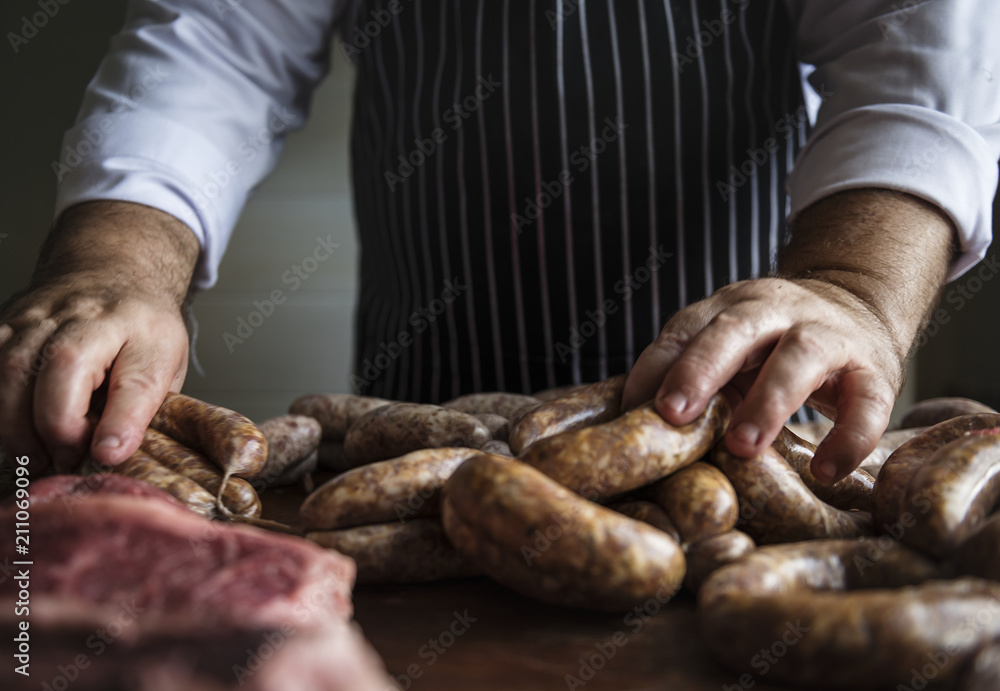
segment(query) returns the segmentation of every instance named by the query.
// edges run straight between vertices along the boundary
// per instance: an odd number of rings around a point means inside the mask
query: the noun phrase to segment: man
[[[71,467],[88,450],[109,465],[129,457],[166,390],[181,387],[188,349],[180,310],[190,287],[208,288],[246,195],[275,163],[282,132],[302,121],[310,92],[324,72],[331,29],[338,22],[358,72],[352,143],[356,207],[363,248],[356,363],[374,362],[381,346],[408,339],[398,359],[353,379],[360,393],[433,401],[476,389],[525,390],[603,377],[632,367],[624,397],[629,407],[653,397],[666,420],[680,424],[697,417],[709,397],[723,387],[739,404],[725,442],[736,455],[757,454],[805,401],[837,421],[815,458],[812,472],[830,482],[848,474],[877,442],[901,385],[906,356],[942,284],[982,258],[990,239],[990,210],[1000,149],[1000,98],[992,82],[998,50],[990,34],[1000,9],[984,0],[756,2],[579,0],[168,1],[134,0],[127,25],[92,83],[70,142],[95,129],[144,78],[151,86],[86,159],[61,179],[57,221],[29,290],[6,306],[0,328],[0,438],[19,453],[51,458],[57,468]],[[807,145],[797,60],[816,66],[811,80],[824,103]],[[92,393],[107,379],[108,401],[96,429],[85,418]],[[433,322],[420,317],[447,289],[459,294]],[[786,239],[782,188],[797,155],[789,185],[792,219]],[[774,275],[764,276],[787,239]]]

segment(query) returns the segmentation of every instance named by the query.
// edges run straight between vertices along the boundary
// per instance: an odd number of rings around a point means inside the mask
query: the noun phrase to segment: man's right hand
[[[47,242],[29,288],[11,299],[0,311],[0,438],[10,456],[30,456],[33,472],[41,472],[51,463],[58,472],[73,471],[89,450],[97,461],[109,465],[120,463],[136,452],[147,426],[169,389],[179,391],[187,371],[188,339],[181,310],[199,252],[198,240],[188,227],[170,215],[145,206],[122,202],[93,202],[70,208],[59,220]],[[95,428],[88,419],[92,395],[105,384],[108,398]]]

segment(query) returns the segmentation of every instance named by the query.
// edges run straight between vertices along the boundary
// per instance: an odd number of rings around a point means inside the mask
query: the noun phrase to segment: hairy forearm
[[[840,287],[862,301],[881,322],[897,349],[896,357],[904,359],[935,303],[945,280],[956,246],[955,230],[949,218],[936,206],[908,194],[878,189],[865,189],[841,193],[822,200],[801,213],[791,228],[789,244],[779,259],[779,277],[810,279]]]
[[[45,243],[31,283],[32,288],[60,281],[67,277],[75,281],[86,276],[92,276],[108,287],[115,286],[128,293],[140,292],[180,306],[185,299],[200,249],[197,239],[188,227],[171,215],[143,205],[125,202],[99,201],[74,206],[62,214]]]

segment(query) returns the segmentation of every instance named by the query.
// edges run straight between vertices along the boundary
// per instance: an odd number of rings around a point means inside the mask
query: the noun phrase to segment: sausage
[[[371,525],[339,530],[307,532],[306,538],[323,547],[333,549],[354,559],[357,565],[357,584],[426,582],[479,575],[479,570],[455,550],[447,538],[438,518],[423,518],[407,522]]]
[[[820,420],[800,423],[788,422],[785,427],[799,437],[817,446],[822,442],[833,426],[833,422],[824,418]]]
[[[722,445],[717,445],[710,457],[711,462],[727,476],[740,498],[740,519],[736,525],[746,532],[759,544],[764,544],[826,538],[847,538],[872,534],[871,517],[865,512],[839,510],[818,499],[805,485],[803,481],[779,453],[769,446],[762,454],[749,459],[739,458],[729,453]]]
[[[641,500],[632,500],[616,503],[608,507],[631,518],[651,525],[663,531],[676,541],[681,543],[681,536],[677,527],[666,512],[659,506],[653,502]]]
[[[811,472],[811,463],[817,447],[810,442],[799,437],[785,426],[773,442],[772,446],[800,476],[808,489],[819,499],[839,509],[848,510],[854,509],[871,512],[873,507],[872,496],[874,489],[874,478],[865,471],[858,469],[832,485],[826,485],[819,482]]]
[[[704,462],[696,462],[649,486],[648,493],[650,498],[668,514],[680,534],[682,545],[699,541],[732,530],[739,517],[738,499],[732,484],[720,470]]]
[[[1000,688],[1000,646],[995,643],[988,643],[977,653],[968,665],[957,686],[957,691],[995,691]]]
[[[268,456],[264,468],[257,479],[262,488],[291,484],[283,475],[308,459],[317,452],[321,436],[321,426],[314,418],[298,415],[282,415],[261,422],[259,427],[268,442]],[[294,483],[305,474],[301,471],[288,473]]]
[[[888,431],[883,434],[873,451],[860,464],[859,469],[864,470],[874,477],[876,477],[887,459],[902,444],[923,432],[926,428],[920,427]]]
[[[602,500],[653,482],[701,458],[723,435],[730,417],[730,408],[725,396],[718,394],[710,400],[703,414],[687,425],[676,427],[666,422],[654,408],[651,401],[607,423],[561,434],[535,442],[521,456],[522,461],[534,467],[570,489],[590,499]]]
[[[474,413],[473,416],[483,423],[489,431],[492,440],[499,440],[505,443],[509,435],[509,422],[508,418],[492,413]]]
[[[978,529],[973,535],[956,548],[953,558],[958,573],[989,579],[995,581],[1000,581],[1000,550],[996,549],[1000,541],[1000,512],[989,517]]]
[[[323,439],[327,441],[343,441],[350,426],[359,418],[377,408],[393,403],[393,401],[379,398],[346,394],[326,394],[319,393],[305,395],[293,401],[288,410],[289,414],[302,415],[316,419],[321,425]]]
[[[313,488],[310,476],[318,469],[318,460],[319,452],[316,450],[299,462],[287,468],[271,482],[271,486],[278,487],[292,485],[305,481],[307,482],[307,491],[311,492]]]
[[[482,450],[483,452],[490,453],[495,455],[513,458],[515,456],[506,441],[492,440],[483,445]]]
[[[928,427],[959,416],[975,414],[990,414],[999,412],[990,407],[973,399],[957,397],[938,397],[924,400],[912,405],[903,416],[900,424],[900,428]]]
[[[529,411],[513,423],[508,441],[514,453],[520,456],[531,444],[563,432],[580,429],[612,420],[620,415],[621,399],[627,374],[622,374],[597,383],[558,399],[551,401]]]
[[[460,446],[478,449],[491,439],[489,431],[481,422],[469,414],[433,405],[406,403],[396,403],[377,408],[358,419],[350,428],[344,442],[345,453],[351,464],[358,465],[393,458],[419,449]]]
[[[232,475],[252,480],[263,468],[268,454],[267,442],[263,434],[249,419],[233,411],[198,400],[182,394],[169,393],[153,418],[149,426],[208,458],[224,472],[224,483]]]
[[[708,577],[721,567],[734,562],[753,552],[756,548],[754,541],[747,534],[737,530],[730,530],[687,545],[685,549],[687,568],[684,585],[691,592],[697,594]]]
[[[593,383],[581,383],[555,387],[537,391],[532,394],[533,397],[543,402],[547,402],[560,399],[583,390],[593,385]]]
[[[909,506],[904,503],[907,486],[919,466],[941,447],[969,432],[1000,427],[1000,414],[993,413],[961,416],[936,424],[903,444],[892,453],[883,465],[877,477],[873,494],[873,519],[877,530],[895,535],[913,522],[914,515],[921,507]]]
[[[111,472],[140,480],[166,492],[178,500],[192,511],[208,518],[217,516],[217,502],[215,496],[193,480],[169,469],[140,449],[124,462],[112,467]]]
[[[395,459],[369,464],[346,472],[328,481],[307,497],[300,509],[300,519],[307,530],[332,530],[367,524],[401,521],[417,517],[440,515],[440,490],[446,480],[461,463],[479,452],[475,449],[459,448],[420,449]]]
[[[541,405],[544,402],[530,395],[496,392],[487,392],[464,395],[441,404],[443,407],[456,410],[474,415],[481,413],[491,413],[507,418],[511,418],[525,410]]]
[[[685,572],[684,554],[677,542],[662,531],[581,498],[538,471],[518,461],[481,453],[464,462],[445,483],[442,516],[446,533],[456,548],[496,581],[520,593],[553,604],[620,612],[656,598],[662,605],[678,591]]]
[[[785,643],[783,657],[769,668],[768,679],[809,687],[882,688],[910,682],[915,671],[933,661],[937,682],[950,682],[983,643],[1000,635],[1000,584],[969,578],[952,581],[929,581],[948,575],[948,571],[926,557],[885,537],[877,539],[816,541],[762,548],[711,575],[698,594],[698,609],[703,637],[716,657],[738,673],[746,672],[749,661],[779,640]],[[981,617],[984,611],[992,614],[986,621]]]
[[[318,467],[325,470],[333,471],[339,473],[350,469],[354,467],[347,459],[344,449],[344,445],[342,441],[333,441],[321,440],[317,451],[318,457]]]
[[[994,508],[1000,498],[1000,430],[990,430],[961,437],[941,447],[925,462],[916,469],[905,491],[903,504],[921,509],[915,512],[913,525],[902,533],[902,541],[933,556],[945,557],[972,535]]]
[[[233,514],[246,517],[260,517],[262,507],[258,494],[248,482],[239,478],[231,478],[223,489],[223,473],[204,457],[171,438],[153,429],[147,429],[140,447],[143,452],[163,466],[195,482],[213,495],[221,495],[222,505]]]

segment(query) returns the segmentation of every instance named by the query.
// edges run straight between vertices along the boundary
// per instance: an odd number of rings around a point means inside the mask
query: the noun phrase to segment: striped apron
[[[628,369],[673,313],[728,283],[768,272],[785,237],[785,178],[808,133],[794,40],[782,0],[366,0],[356,3],[343,27],[345,49],[357,68],[352,139],[352,163],[361,254],[354,392],[396,399],[435,402],[473,391],[498,390],[522,392],[604,378]]]

